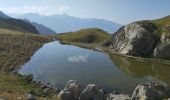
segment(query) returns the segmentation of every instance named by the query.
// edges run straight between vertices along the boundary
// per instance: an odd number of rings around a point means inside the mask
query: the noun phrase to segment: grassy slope
[[[10,74],[2,73],[0,73],[0,97],[4,98],[6,100],[19,100],[16,98],[23,98],[20,100],[26,100],[26,94],[29,92],[35,93],[38,98],[42,98],[43,94],[43,90],[40,86],[39,84],[35,83],[30,83],[24,78],[22,77],[24,76]]]
[[[38,34],[38,32],[34,26],[29,23],[22,20],[10,18],[9,19],[1,18],[0,19],[0,28],[11,30],[16,31],[25,32],[29,32]]]
[[[51,40],[49,37],[45,36],[27,33],[22,33],[20,32],[3,29],[0,29],[0,98],[2,97],[7,99],[8,100],[17,100],[17,96],[21,98],[24,100],[23,98],[27,97],[24,95],[30,91],[34,91],[39,97],[42,93],[43,92],[39,85],[36,83],[28,83],[23,77],[16,74],[11,74],[11,71],[20,67],[20,65],[21,65],[27,62],[37,49],[38,49],[45,43],[51,41]]]
[[[160,18],[162,19],[152,20],[152,21],[158,28],[158,33],[160,34],[164,33],[169,36],[170,36],[170,16],[166,16],[168,17]]]
[[[100,29],[94,28],[90,28],[88,29],[82,29],[78,31],[74,32],[66,33],[57,35],[57,39],[58,39],[63,42],[69,44],[71,44],[83,47],[92,48],[95,46],[97,46],[104,42],[106,40],[110,38],[112,36],[110,35],[106,32]]]

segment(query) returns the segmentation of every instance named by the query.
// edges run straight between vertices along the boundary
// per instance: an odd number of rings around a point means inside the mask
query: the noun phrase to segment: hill
[[[170,15],[168,16],[166,16],[166,17],[154,20],[150,21],[152,22],[156,25],[161,36],[161,33],[164,33],[169,36],[170,34]]]
[[[26,22],[22,20],[10,18],[6,19],[7,18],[0,18],[0,28],[4,28],[5,29],[17,31],[24,32],[34,33],[39,34],[39,33],[34,26],[29,23]]]
[[[38,34],[39,33],[33,25],[22,20],[13,18],[6,15],[2,12],[0,10],[0,28],[4,28],[5,29],[17,31],[24,32],[34,33]]]
[[[119,53],[121,54],[139,57],[159,58],[164,59],[170,59],[170,52],[169,54],[170,48],[170,16],[168,16],[163,18],[154,20],[148,20],[138,21],[127,25],[121,28],[113,35],[111,39],[110,39],[106,42],[103,45],[112,47],[114,51]]]
[[[101,43],[103,42],[109,38],[110,38],[110,35],[106,32],[100,29],[94,28],[90,28],[88,29],[82,29],[78,31],[66,33],[63,33],[59,35],[57,35],[57,38],[62,41],[74,42],[79,43],[77,42],[84,43]]]
[[[41,24],[35,23],[37,22],[32,22],[26,19],[22,19],[25,21],[31,24],[36,27],[36,28],[40,34],[49,35],[53,35],[57,33],[53,30]]]
[[[12,18],[6,15],[2,12],[0,10],[0,18]]]
[[[27,19],[31,21],[39,23],[49,27],[50,28],[54,30],[58,33],[60,33],[72,31],[77,31],[81,29],[90,28],[99,28],[104,30],[108,32],[108,33],[112,33],[116,31],[117,31],[118,27],[119,29],[121,25],[118,24],[113,22],[101,19],[89,18],[80,18],[72,16],[66,15],[68,14],[58,15],[45,16],[41,15],[32,13],[28,14],[26,14],[16,17],[18,18]]]
[[[37,22],[32,22],[26,19],[22,19],[21,21],[20,19],[20,23],[22,21],[26,23],[26,22],[30,24],[35,27],[38,32],[38,33],[48,35],[52,35],[56,34],[56,32],[49,28],[41,24],[35,23]],[[3,24],[3,28],[7,28],[9,25],[10,27],[10,29],[21,31],[23,32],[24,30],[21,29],[16,26],[17,24],[17,22],[14,23],[16,23],[15,28],[12,23],[9,22],[7,26],[7,24],[4,25]],[[13,19],[15,18],[13,18],[9,16],[8,16],[2,12],[0,10],[0,18],[8,20],[6,19],[11,19],[9,20]],[[27,25],[22,25],[24,24],[20,25],[23,26],[23,27]],[[17,20],[16,18],[15,20]],[[6,25],[6,27],[4,26]],[[29,27],[28,25],[27,27]],[[12,26],[14,27],[11,27]]]

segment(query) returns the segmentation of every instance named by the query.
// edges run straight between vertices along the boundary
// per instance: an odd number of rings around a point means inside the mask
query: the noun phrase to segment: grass
[[[0,73],[0,98],[5,98],[5,100],[19,100],[16,98],[23,98],[20,100],[26,100],[27,96],[26,98],[26,93],[29,93],[30,92],[36,95],[38,99],[42,98],[40,99],[50,98],[55,95],[54,94],[52,91],[46,98],[44,95],[43,90],[40,86],[40,84],[36,82],[31,82],[33,83],[28,82],[27,79],[22,76],[18,74],[14,74]]]
[[[12,31],[4,29],[0,29],[0,66],[0,71],[4,71],[5,72],[10,71],[14,69],[27,61],[32,54],[33,56],[33,54],[36,50],[42,46],[42,44],[47,42],[50,41],[50,37],[49,39],[48,37],[34,34],[27,33],[23,33],[15,31]]]
[[[168,36],[170,36],[170,16],[166,16],[166,17],[159,19],[150,21],[152,22],[156,25],[158,29],[158,33],[160,34],[164,33]]]
[[[78,31],[74,32],[66,33],[58,35],[57,36],[58,39],[62,41],[74,42],[81,43],[101,43],[110,38],[112,36],[110,35],[106,32],[100,29],[95,28],[91,28],[89,29],[82,29]]]
[[[101,48],[101,45],[102,43],[112,37],[111,36],[111,35],[104,31],[100,29],[94,28],[91,28],[87,29],[82,29],[78,31],[75,32],[63,33],[56,36],[57,39],[60,40],[61,43],[64,44],[76,45],[77,46],[90,49]]]
[[[34,53],[36,51],[42,46],[43,46],[43,44],[51,41],[51,37],[40,35],[28,33],[23,33],[21,32],[4,29],[0,29],[0,99],[3,98],[4,98],[8,100],[18,100],[17,97],[21,98],[21,100],[25,100],[26,96],[26,93],[32,91],[40,98],[41,98],[43,91],[40,87],[40,84],[38,84],[35,82],[31,83],[26,81],[26,79],[22,78],[24,77],[17,74],[13,74],[13,70],[20,68],[20,66],[27,62]]]

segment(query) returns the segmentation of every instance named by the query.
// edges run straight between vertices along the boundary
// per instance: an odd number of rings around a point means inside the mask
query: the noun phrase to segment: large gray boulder
[[[95,84],[89,84],[86,88],[81,94],[80,96],[80,100],[106,100],[106,98],[103,90],[98,88]]]
[[[78,100],[80,93],[80,87],[76,80],[72,80],[68,81],[65,87],[58,95],[58,99],[61,100]]]
[[[154,50],[154,57],[157,58],[166,59],[170,59],[170,39],[164,39],[166,40],[162,40],[157,46]]]
[[[161,100],[169,97],[170,96],[170,92],[168,86],[165,84],[160,82],[154,81],[151,82],[143,84],[140,84],[136,87],[132,96],[132,100]]]
[[[154,46],[156,42],[156,38],[153,33],[156,29],[156,26],[153,26],[155,25],[147,21],[143,21],[139,22],[136,22],[123,27],[114,34],[112,39],[112,43],[111,43],[114,50],[122,54],[136,56],[147,57],[151,56],[153,49]],[[104,44],[107,45],[109,44],[108,41]]]

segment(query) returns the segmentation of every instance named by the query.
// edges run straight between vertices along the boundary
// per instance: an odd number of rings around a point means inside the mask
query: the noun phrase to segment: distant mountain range
[[[55,15],[47,16],[41,15],[34,13],[27,13],[29,14],[20,15],[16,18],[27,19],[34,22],[42,24],[46,26],[47,26],[52,29],[58,33],[60,33],[72,31],[76,31],[81,29],[90,28],[99,28],[104,30],[108,32],[108,33],[112,33],[117,31],[121,26],[122,25],[113,22],[101,19],[89,18],[81,18],[70,16],[66,14],[60,15]]]
[[[22,19],[25,21],[31,24],[36,27],[36,28],[39,32],[40,34],[51,35],[55,34],[57,33],[53,30],[41,24],[35,23],[37,22],[32,22],[26,19]]]
[[[19,19],[12,18],[6,15],[2,12],[0,12],[0,28],[12,30],[16,31],[25,32],[34,33],[39,34],[39,33],[33,25],[29,23]]]
[[[12,18],[6,15],[1,11],[0,12],[0,18]]]
[[[55,34],[56,34],[56,32],[49,28],[41,24],[35,23],[37,22],[32,22],[27,19],[16,19],[9,16],[8,16],[2,12],[0,10],[0,20],[2,25],[2,21],[2,19],[4,24],[4,21],[8,21],[8,24],[11,24],[11,25],[7,25],[6,24],[6,29],[7,27],[8,26],[11,30],[12,28],[13,27],[13,29],[18,30],[15,28],[17,27],[17,23],[16,22],[16,27],[15,26],[13,26],[12,27],[12,21],[14,24],[14,20],[17,21],[19,20],[20,22],[25,23],[27,22],[28,23],[32,25],[36,28],[35,30],[39,31],[35,33],[44,34],[50,35]],[[34,32],[36,31],[32,31],[30,32]],[[5,25],[3,25],[4,28],[5,26]],[[1,24],[0,26],[2,27],[2,26]],[[23,25],[22,27],[24,27]]]

